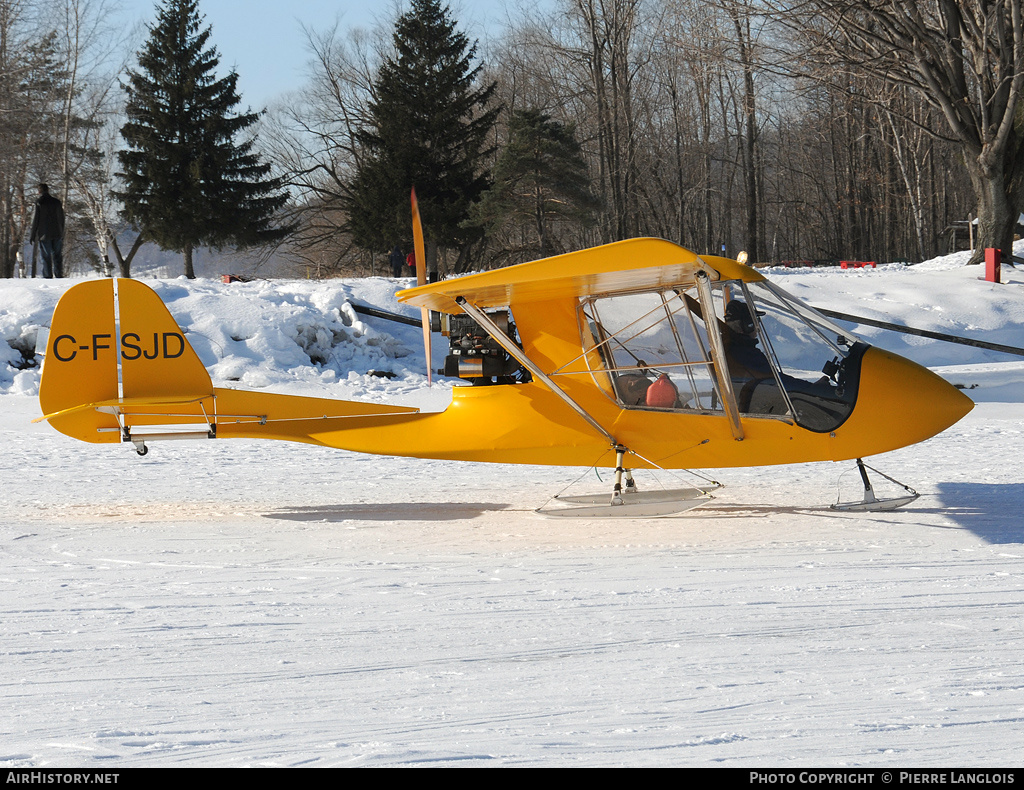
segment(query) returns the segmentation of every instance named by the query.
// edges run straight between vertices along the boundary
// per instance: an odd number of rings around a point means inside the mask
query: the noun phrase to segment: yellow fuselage
[[[852,413],[832,431],[817,432],[797,426],[790,417],[739,415],[739,430],[723,412],[627,408],[615,400],[607,375],[597,370],[582,338],[581,296],[628,286],[667,286],[703,271],[725,279],[763,280],[763,276],[731,260],[702,258],[661,240],[632,240],[544,261],[413,289],[399,296],[422,308],[459,312],[455,299],[468,292],[483,306],[510,305],[526,357],[590,418],[591,424],[543,382],[455,387],[451,405],[441,414],[376,404],[214,388],[206,371],[156,293],[134,280],[92,280],[69,289],[54,312],[39,398],[45,417],[61,432],[88,442],[146,441],[198,423],[198,436],[265,438],[311,443],[366,453],[486,462],[614,467],[616,444],[629,450],[628,466],[674,468],[748,466],[856,458],[881,453],[924,440],[956,422],[974,406],[970,399],[927,369],[891,353],[869,347],[861,359],[859,387]]]

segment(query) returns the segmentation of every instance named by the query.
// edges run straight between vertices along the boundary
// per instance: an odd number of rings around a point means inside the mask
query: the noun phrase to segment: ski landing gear
[[[859,502],[842,503],[838,502],[830,506],[832,510],[847,511],[887,511],[894,510],[915,501],[920,495],[912,488],[865,464],[859,457],[856,462],[864,487],[864,499]],[[904,489],[908,493],[904,495],[881,499],[876,498],[872,485],[867,474],[867,468],[871,470],[882,477]]]
[[[710,491],[720,487],[719,483],[712,481],[701,487],[693,487],[647,491],[638,490],[631,470],[623,467],[626,448],[618,444],[616,451],[615,481],[610,500],[608,494],[584,495],[557,495],[552,499],[564,507],[536,510],[540,515],[563,518],[648,518],[674,515],[688,511],[711,501]]]

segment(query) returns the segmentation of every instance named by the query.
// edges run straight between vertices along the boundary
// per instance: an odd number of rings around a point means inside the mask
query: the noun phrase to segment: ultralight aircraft
[[[93,443],[131,442],[144,455],[149,442],[167,439],[254,438],[296,441],[366,453],[469,461],[613,468],[616,472],[611,496],[565,498],[563,513],[584,516],[668,515],[704,503],[714,485],[665,491],[638,491],[631,470],[732,467],[859,459],[923,441],[955,423],[974,406],[970,399],[925,367],[861,341],[767,280],[761,273],[732,259],[696,254],[664,239],[638,238],[400,291],[399,300],[429,312],[451,345],[443,372],[477,386],[455,386],[447,410],[428,414],[413,408],[213,387],[208,372],[157,294],[131,278],[88,281],[70,288],[57,304],[49,331],[39,397],[44,418],[61,433]],[[866,509],[898,506],[915,497],[876,501],[862,464]]]

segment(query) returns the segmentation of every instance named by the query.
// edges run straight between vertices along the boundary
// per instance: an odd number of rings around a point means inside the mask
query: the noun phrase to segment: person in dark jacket
[[[727,363],[739,410],[744,413],[781,414],[789,410],[789,406],[778,391],[773,366],[766,355],[758,346],[758,338],[750,307],[743,301],[733,300],[726,306],[723,336]],[[835,422],[834,405],[837,395],[827,376],[813,383],[792,376],[780,370],[778,374],[778,381],[789,395],[798,424],[806,426],[809,421],[817,425],[838,425],[842,420]],[[765,316],[764,312],[754,309],[757,316]]]
[[[405,257],[401,249],[400,245],[396,244],[390,255],[390,262],[392,270],[392,276],[395,278],[400,278],[403,273],[403,265],[405,261]]]
[[[50,195],[48,185],[44,183],[39,185],[39,197],[35,205],[35,212],[31,230],[30,243],[38,242],[42,258],[42,274],[43,278],[63,277],[62,249],[65,226],[65,215],[61,201]]]
[[[722,333],[730,376],[736,384],[741,385],[747,381],[773,378],[772,366],[767,357],[758,346],[758,338],[749,307],[744,301],[731,300],[725,308],[725,327]],[[754,310],[758,316],[766,315],[762,311]]]

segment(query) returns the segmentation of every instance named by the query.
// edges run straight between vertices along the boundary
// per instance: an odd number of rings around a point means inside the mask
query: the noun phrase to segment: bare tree
[[[582,41],[586,47],[587,64],[595,102],[600,168],[598,179],[604,188],[611,221],[605,230],[607,241],[635,236],[635,215],[637,119],[633,110],[634,64],[633,60],[639,0],[574,0],[572,10],[579,22]]]
[[[322,32],[306,28],[308,48],[311,55],[310,78],[304,87],[271,109],[263,127],[262,137],[279,175],[285,178],[293,193],[293,218],[300,222],[299,229],[289,246],[291,257],[295,258],[301,271],[320,277],[342,272],[359,273],[375,269],[372,259],[367,263],[355,248],[350,235],[343,230],[347,217],[343,207],[352,173],[360,155],[355,132],[368,122],[373,81],[381,55],[375,44],[387,36],[372,36],[358,29],[343,35],[337,22]]]
[[[946,128],[930,128],[931,133],[954,140],[962,150],[977,204],[979,221],[979,261],[984,246],[1011,250],[1014,226],[1024,200],[1024,122],[1020,121],[1024,82],[1024,0],[806,0],[796,3],[773,2],[768,3],[809,44],[812,61],[827,70],[815,72],[820,80],[857,73],[911,89],[944,117]]]
[[[54,141],[64,200],[72,230],[92,230],[81,235],[91,238],[99,252],[99,260],[89,253],[93,266],[106,272],[110,251],[114,254],[121,276],[129,278],[131,261],[143,241],[142,233],[138,235],[127,256],[122,255],[118,242],[117,202],[111,191],[117,150],[121,144],[118,128],[122,122],[119,78],[127,63],[131,40],[138,37],[137,32],[115,28],[112,19],[113,3],[108,0],[59,0],[52,21],[58,31],[68,78],[62,90],[59,133]]]
[[[823,6],[882,10],[910,0],[711,0],[560,0],[546,11],[531,8],[512,13],[506,33],[488,47],[486,81],[498,80],[497,99],[507,111],[493,135],[499,150],[511,139],[506,125],[514,112],[534,108],[575,129],[601,204],[597,225],[559,220],[557,248],[571,249],[638,235],[664,236],[701,252],[737,251],[743,245],[756,261],[851,258],[901,261],[935,254],[942,232],[969,210],[970,187],[962,142],[947,128],[946,115],[907,81],[863,70],[824,46],[843,32],[816,14]],[[353,273],[366,268],[339,227],[344,221],[339,199],[359,153],[351,131],[362,122],[385,35],[346,37],[336,29],[309,35],[316,68],[309,86],[276,114],[279,166],[290,172],[305,223],[303,255],[312,271],[326,272],[343,264]],[[516,218],[487,238],[486,264],[502,265],[520,260],[535,243],[536,230]],[[924,0],[924,16],[939,0]],[[967,75],[971,91],[981,84]]]
[[[757,68],[755,61],[756,33],[752,31],[752,24],[760,25],[763,21],[749,13],[742,13],[733,4],[728,11],[736,32],[736,46],[743,77],[742,107],[743,111],[742,159],[746,200],[746,225],[745,232],[748,255],[752,261],[760,261],[762,257],[763,221],[760,210],[762,202],[762,185],[761,148],[759,139],[758,98],[755,82]]]
[[[68,220],[65,248],[66,268],[70,268],[88,243],[89,197],[84,190],[94,188],[95,179],[102,176],[101,152],[96,148],[96,138],[113,106],[109,96],[114,86],[119,64],[109,54],[120,46],[124,37],[108,28],[111,8],[107,0],[0,0],[0,267],[4,276],[12,276],[16,252],[22,249],[36,183],[48,182],[63,199]],[[94,264],[98,259],[90,250],[89,256]]]

